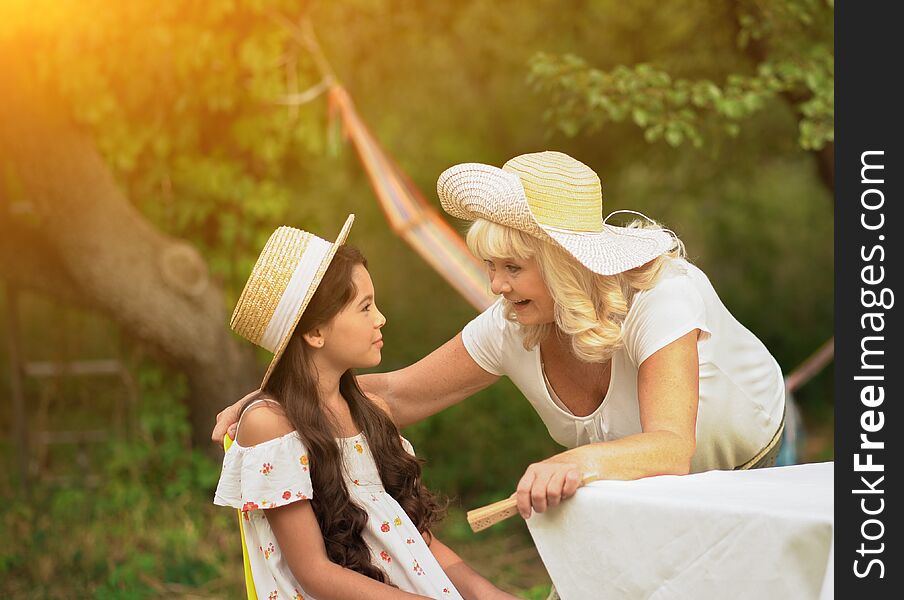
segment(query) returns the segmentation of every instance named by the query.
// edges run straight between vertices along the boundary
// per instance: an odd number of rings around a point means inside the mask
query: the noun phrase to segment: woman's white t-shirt
[[[677,258],[667,266],[654,287],[636,294],[623,326],[623,346],[613,354],[610,383],[607,394],[598,408],[588,416],[575,416],[554,396],[543,372],[539,346],[525,351],[519,325],[505,319],[501,299],[468,324],[462,331],[463,344],[472,358],[487,372],[500,376],[508,376],[538,412],[553,439],[568,448],[596,442],[613,440],[641,432],[637,391],[638,367],[653,353],[695,329],[700,329],[698,344],[699,368],[699,401],[696,428],[696,450],[691,465],[691,472],[734,468],[750,460],[774,437],[783,416],[785,396],[783,379],[780,367],[759,339],[734,318],[720,300],[706,275],[698,267]]]

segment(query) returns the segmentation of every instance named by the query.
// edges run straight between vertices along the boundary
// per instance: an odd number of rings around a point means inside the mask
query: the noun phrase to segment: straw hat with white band
[[[601,275],[614,275],[642,265],[670,250],[675,244],[675,237],[666,230],[627,228],[607,224],[603,218],[601,182],[596,173],[584,164],[563,153],[548,151],[517,156],[500,168],[478,163],[466,163],[453,166],[440,175],[437,185],[438,194],[443,207],[450,215],[467,220],[483,219],[522,231],[543,240],[560,246],[590,270]]]
[[[255,344],[275,354],[260,385],[263,389],[283,353],[302,314],[309,303],[339,247],[345,242],[355,216],[350,214],[335,242],[331,243],[307,232],[290,227],[280,227],[271,235],[254,267],[235,308],[230,324],[233,331]]]

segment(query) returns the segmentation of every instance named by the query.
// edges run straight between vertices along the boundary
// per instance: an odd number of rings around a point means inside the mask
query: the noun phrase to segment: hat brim
[[[352,213],[347,219],[344,225],[330,249],[325,255],[315,275],[304,299],[297,313],[291,326],[277,347],[260,386],[262,388],[266,385],[280,359],[284,353],[300,319],[317,289],[339,247],[344,244],[348,236],[355,217]]]
[[[671,250],[675,243],[673,236],[665,230],[632,228],[604,225],[603,231],[594,233],[574,232],[544,228],[545,233],[557,244],[570,254],[589,270],[601,275],[615,275],[641,266]]]
[[[479,163],[463,163],[449,168],[440,175],[437,184],[437,192],[443,209],[452,216],[469,221],[482,219],[522,231],[539,239],[558,245],[591,271],[601,275],[614,275],[640,266],[669,251],[676,244],[673,236],[665,230],[621,227],[603,224],[601,232],[590,232],[566,230],[545,226],[537,221],[530,209],[524,189],[517,175],[496,167]]]
[[[440,176],[437,183],[437,192],[443,209],[450,215],[469,221],[483,219],[520,230],[537,237],[546,238],[545,233],[533,217],[528,204],[524,189],[517,175],[493,166],[479,163],[463,163],[445,170]]]

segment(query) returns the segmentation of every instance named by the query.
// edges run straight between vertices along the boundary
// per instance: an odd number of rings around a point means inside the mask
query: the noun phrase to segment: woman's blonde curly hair
[[[483,260],[495,258],[536,259],[542,277],[554,301],[555,309],[555,323],[522,326],[525,349],[530,350],[552,332],[554,325],[571,339],[573,352],[581,361],[597,363],[608,361],[614,352],[622,346],[622,325],[636,293],[654,286],[664,266],[671,260],[685,257],[684,245],[677,237],[670,251],[637,268],[611,276],[593,273],[560,247],[520,231],[482,219],[476,219],[467,232],[467,243],[473,254]],[[635,220],[627,227],[638,228],[663,229],[658,223]],[[517,322],[512,304],[503,298],[505,318],[513,322]]]

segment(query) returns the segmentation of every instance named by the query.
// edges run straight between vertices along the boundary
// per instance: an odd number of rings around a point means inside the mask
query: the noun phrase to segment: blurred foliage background
[[[567,2],[364,0],[306,2],[295,0],[129,0],[0,0],[0,67],[27,79],[53,109],[54,127],[83,134],[127,203],[164,239],[187,241],[202,256],[217,309],[194,317],[222,329],[258,252],[276,225],[293,224],[330,238],[350,211],[358,218],[350,241],[366,252],[387,324],[382,370],[411,364],[458,332],[475,311],[390,231],[355,154],[328,119],[325,96],[301,97],[322,81],[321,68],[298,34],[311,23],[327,59],[376,137],[432,202],[437,174],[454,163],[473,161],[499,165],[516,154],[550,148],[567,152],[596,169],[603,182],[605,208],[641,210],[676,231],[736,317],[764,341],[787,373],[833,334],[833,5],[827,0],[676,0],[671,2],[590,0]],[[70,202],[83,215],[102,205],[90,192],[98,174],[40,164],[41,173],[29,180],[14,110],[2,111],[9,135],[0,130],[0,236],[17,244],[0,244],[4,341],[18,328],[21,355],[30,360],[118,359],[127,375],[25,379],[30,490],[21,490],[12,402],[2,403],[0,451],[0,596],[7,598],[242,597],[240,559],[234,514],[210,504],[219,469],[205,430],[190,416],[202,399],[217,410],[251,389],[234,379],[212,394],[196,384],[201,369],[230,371],[210,349],[196,361],[161,342],[121,303],[108,303],[100,290],[82,285],[75,303],[61,291],[80,275],[70,262],[66,281],[53,268],[22,267],[47,255],[75,257],[82,249],[46,232],[70,221],[61,208]],[[476,538],[467,530],[462,511],[509,494],[526,464],[558,451],[535,414],[506,380],[475,397],[405,431],[427,463],[427,483],[453,499],[442,535],[497,583],[526,597],[545,598],[548,584],[522,523],[510,522]],[[832,459],[832,373],[828,368],[798,392],[810,442],[803,460]],[[95,440],[45,445],[45,431],[107,431]],[[43,202],[38,182],[66,176],[79,185],[61,186],[67,202]],[[0,372],[0,386],[9,398],[13,382],[8,367]],[[124,265],[121,275],[139,285],[145,275]],[[50,156],[60,154],[52,136],[40,138]],[[11,365],[10,344],[2,344],[0,359]],[[17,289],[18,311],[12,317],[10,287]],[[247,362],[251,381],[265,362]],[[0,95],[16,96],[15,78]]]

